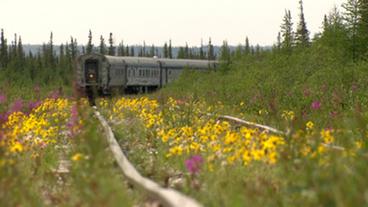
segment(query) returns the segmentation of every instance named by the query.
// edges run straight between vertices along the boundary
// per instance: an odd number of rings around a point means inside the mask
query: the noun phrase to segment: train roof
[[[122,56],[113,56],[97,54],[91,54],[87,55],[82,55],[82,56],[78,58],[78,60],[92,58],[96,58],[105,60],[111,64],[125,63],[131,65],[155,66],[156,66],[161,63],[163,67],[178,68],[182,68],[186,67],[191,68],[204,68],[215,67],[216,64],[218,64],[218,61],[201,60],[185,59],[179,59],[157,58],[142,57]]]

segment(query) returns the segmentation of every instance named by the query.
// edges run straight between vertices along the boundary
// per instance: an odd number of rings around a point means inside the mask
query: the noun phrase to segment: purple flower
[[[194,155],[189,159],[185,160],[185,164],[186,168],[189,172],[191,174],[195,174],[199,173],[199,172],[204,161],[202,157],[199,155]]]
[[[79,125],[78,124],[78,109],[76,104],[72,106],[71,111],[71,115],[70,119],[67,124],[67,126],[70,132],[71,136],[74,136],[76,132],[75,131],[75,126]]]
[[[31,101],[28,103],[28,107],[30,111],[31,111],[41,105],[42,102],[40,101],[34,101],[36,102]]]
[[[313,110],[317,110],[320,109],[321,105],[322,104],[318,101],[314,101],[311,105],[311,107]]]
[[[10,112],[15,112],[22,111],[23,107],[23,100],[21,99],[17,99],[12,105],[10,109]]]
[[[0,93],[0,104],[5,103],[7,99],[7,97],[3,94]]]

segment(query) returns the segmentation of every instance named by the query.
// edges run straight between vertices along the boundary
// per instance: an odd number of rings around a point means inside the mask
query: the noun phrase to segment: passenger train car
[[[130,92],[145,92],[159,88],[160,88],[178,78],[179,76],[185,68],[196,70],[205,71],[211,69],[215,69],[219,65],[217,61],[200,60],[178,59],[155,58],[139,57],[110,56],[97,54],[88,54],[86,55],[82,55],[77,58],[77,81],[80,88],[87,90],[94,88],[101,94],[109,94],[114,90]]]

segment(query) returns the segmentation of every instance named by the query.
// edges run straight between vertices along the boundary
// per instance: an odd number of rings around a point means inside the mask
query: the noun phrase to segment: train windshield
[[[85,75],[86,83],[91,83],[89,84],[97,83],[98,77],[98,61],[96,60],[86,60],[85,63]]]

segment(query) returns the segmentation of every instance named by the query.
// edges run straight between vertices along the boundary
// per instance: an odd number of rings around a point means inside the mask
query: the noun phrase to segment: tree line
[[[265,49],[258,45],[251,45],[248,37],[245,38],[244,44],[239,44],[234,50],[229,46],[227,41],[224,41],[218,54],[214,51],[214,47],[210,37],[206,46],[202,40],[199,48],[189,47],[188,44],[178,48],[174,56],[173,49],[171,40],[164,43],[163,47],[157,47],[154,45],[147,46],[145,42],[140,46],[130,46],[122,41],[116,45],[112,32],[110,34],[106,44],[104,37],[100,36],[100,42],[98,46],[93,45],[93,37],[91,29],[89,31],[87,44],[82,46],[78,45],[76,38],[71,37],[65,44],[60,44],[57,53],[53,41],[53,33],[51,32],[49,40],[35,53],[29,52],[26,54],[23,47],[21,36],[16,35],[9,41],[4,35],[4,30],[1,28],[0,39],[0,71],[7,80],[19,80],[44,83],[47,84],[53,81],[58,81],[62,84],[69,84],[73,78],[74,61],[78,55],[96,53],[118,56],[160,57],[163,58],[195,59],[212,60],[218,59],[227,64],[231,64],[232,60],[248,57],[261,58],[266,54],[280,54],[290,56],[313,49],[314,53],[323,51],[330,53],[337,58],[341,58],[347,61],[351,60],[354,62],[366,60],[368,55],[368,0],[347,0],[342,5],[342,12],[336,7],[332,9],[330,13],[325,15],[322,24],[322,32],[315,34],[312,38],[308,29],[304,13],[303,1],[299,0],[299,11],[298,20],[295,28],[290,9],[285,11],[276,41],[272,48]]]

